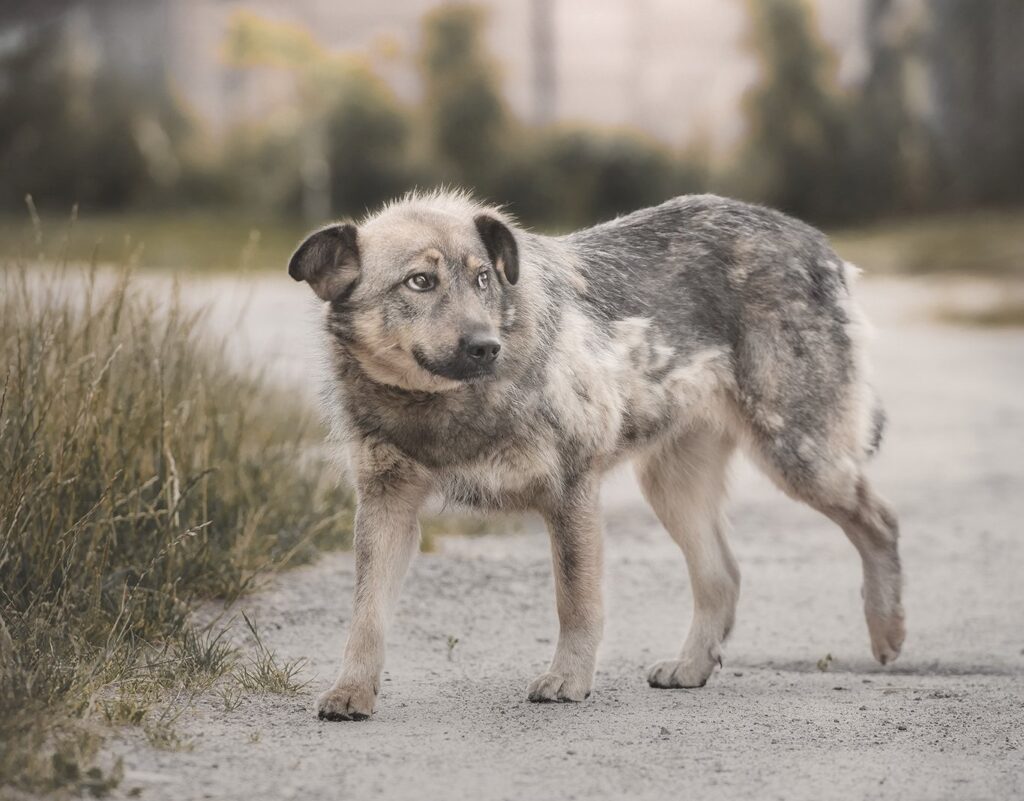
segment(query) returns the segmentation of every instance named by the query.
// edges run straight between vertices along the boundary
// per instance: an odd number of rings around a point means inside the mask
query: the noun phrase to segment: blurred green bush
[[[42,201],[60,203],[66,208],[77,202],[96,208],[120,208],[174,194],[182,178],[181,154],[192,124],[167,86],[152,87],[135,82],[131,76],[115,70],[81,63],[72,56],[68,32],[52,25],[26,35],[21,48],[7,48],[0,60],[0,173],[3,177],[1,202],[6,206],[20,205],[25,194],[31,193]]]
[[[760,80],[745,96],[746,139],[731,157],[713,164],[707,148],[671,149],[632,130],[526,126],[507,106],[497,67],[484,42],[487,12],[473,4],[444,4],[423,17],[419,49],[413,56],[423,93],[415,105],[397,98],[372,57],[325,50],[308,31],[243,11],[235,11],[222,51],[233,71],[287,76],[294,88],[289,100],[264,118],[238,123],[223,136],[211,137],[168,85],[143,85],[101,60],[87,70],[67,54],[73,50],[68,27],[53,23],[38,27],[0,57],[0,207],[18,209],[29,192],[43,208],[62,211],[79,202],[87,212],[229,206],[318,223],[329,216],[356,215],[414,186],[462,185],[491,200],[506,203],[525,223],[557,230],[590,223],[686,192],[717,191],[776,206],[820,224],[850,223],[905,213],[1024,201],[1024,117],[1021,113],[1022,72],[999,31],[1024,27],[1024,10],[995,0],[949,0],[924,7],[919,24],[894,31],[892,0],[867,0],[865,41],[870,71],[857,86],[839,87],[834,56],[820,40],[806,0],[747,0],[748,46],[760,68]],[[926,75],[948,100],[932,112],[928,125],[914,97],[914,76]],[[958,112],[967,100],[973,113]]]

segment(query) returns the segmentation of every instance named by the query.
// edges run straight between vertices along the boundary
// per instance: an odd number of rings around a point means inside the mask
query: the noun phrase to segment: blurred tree
[[[397,194],[405,187],[409,172],[407,151],[410,127],[409,116],[389,88],[363,59],[353,55],[332,53],[322,48],[308,32],[295,26],[270,21],[244,10],[233,17],[225,48],[229,62],[240,68],[269,68],[287,71],[294,77],[299,100],[299,114],[289,114],[285,125],[241,135],[249,144],[249,162],[273,169],[287,146],[288,134],[297,152],[283,161],[301,182],[300,205],[306,218],[317,223],[333,212],[354,215]],[[260,140],[275,157],[265,159],[258,154]],[[285,184],[278,183],[278,197],[293,195]],[[243,160],[235,169],[245,169]]]
[[[526,128],[513,118],[505,104],[496,68],[484,45],[483,34],[486,17],[483,9],[469,5],[445,5],[427,14],[423,22],[423,45],[419,60],[424,90],[423,118],[425,122],[433,181],[461,184],[485,196],[505,202],[526,223],[563,229],[585,225],[652,204],[701,185],[703,179],[688,161],[679,158],[665,147],[632,131],[601,133],[585,128]]]
[[[218,161],[215,179],[223,202],[240,204],[262,212],[286,214],[304,218],[308,224],[316,224],[323,221],[328,215],[313,219],[308,216],[316,209],[310,206],[309,187],[304,184],[302,172],[303,153],[294,120],[268,120],[258,125],[250,124],[237,125],[227,132],[222,156]]]
[[[0,54],[0,173],[4,178],[0,191],[0,206],[19,207],[30,192],[39,203],[59,204],[65,208],[75,203],[108,208],[165,198],[173,193],[181,173],[180,149],[192,130],[191,123],[166,83],[139,80],[112,67],[89,40],[89,29],[70,25],[64,16],[36,26],[24,26],[11,33],[15,43]]]
[[[227,63],[240,70],[256,71],[261,69],[284,71],[293,77],[300,111],[283,122],[279,120],[253,125],[245,121],[233,133],[233,138],[247,146],[232,160],[235,180],[243,189],[253,183],[262,183],[264,171],[268,168],[286,181],[274,181],[258,190],[265,202],[275,203],[297,194],[302,215],[311,225],[330,217],[331,203],[324,129],[326,117],[335,99],[335,78],[346,70],[346,60],[328,54],[308,31],[296,25],[272,21],[250,11],[237,10],[230,19],[223,50]],[[297,193],[286,183],[289,178],[296,183]]]
[[[836,211],[842,219],[869,219],[908,211],[928,203],[933,190],[931,137],[922,117],[920,89],[914,78],[920,75],[919,51],[921,36],[920,25],[901,0],[866,0],[864,7],[865,48],[870,62],[863,82],[848,93],[843,102],[847,151],[835,154],[841,159],[844,207]]]
[[[486,18],[486,11],[478,6],[457,4],[442,6],[428,13],[423,19],[423,44],[419,59],[424,91],[424,112],[431,149],[438,162],[438,172],[444,179],[477,188],[486,194],[490,188],[497,168],[505,154],[507,135],[511,120],[504,103],[495,67],[483,44],[482,33]]]
[[[912,46],[903,32],[893,30],[892,19],[894,0],[868,0],[865,9],[865,38],[870,61],[869,70],[856,103],[854,114],[859,124],[852,126],[853,149],[860,172],[858,206],[867,208],[874,202],[880,210],[893,211],[910,204],[912,196],[920,194],[908,185],[907,165],[911,161],[917,127],[907,97],[907,64]]]
[[[535,126],[542,127],[553,123],[557,117],[557,97],[558,93],[555,6],[555,0],[530,0],[530,50],[532,94],[532,122]]]
[[[568,230],[615,217],[645,206],[658,204],[675,195],[702,190],[706,182],[706,174],[696,166],[703,158],[696,150],[678,156],[664,146],[632,131],[598,132],[582,127],[571,127],[534,132],[510,152],[497,179],[495,196],[509,203],[511,210],[527,223],[550,229]]]
[[[1024,200],[1024,64],[1020,52],[1024,37],[1024,4],[1018,0],[936,0],[926,7],[930,15],[926,48],[933,103],[932,122],[939,148],[944,179],[943,191],[949,200],[960,205]]]
[[[400,106],[388,87],[366,68],[354,70],[349,74],[327,119],[328,158],[333,207],[348,215],[356,215],[373,208],[407,190],[412,173],[408,154],[411,126],[410,114]]]
[[[750,45],[760,65],[761,81],[743,98],[749,133],[740,168],[740,185],[757,199],[810,220],[826,220],[850,215],[850,199],[845,196],[849,178],[846,156],[849,147],[847,123],[843,103],[833,85],[834,65],[831,55],[812,30],[810,13],[803,0],[746,0],[751,23]]]

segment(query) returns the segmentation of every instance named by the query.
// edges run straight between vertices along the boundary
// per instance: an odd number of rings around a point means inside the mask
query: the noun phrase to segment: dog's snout
[[[462,338],[462,351],[474,362],[482,364],[489,364],[495,360],[501,348],[500,342],[491,334],[474,334]]]

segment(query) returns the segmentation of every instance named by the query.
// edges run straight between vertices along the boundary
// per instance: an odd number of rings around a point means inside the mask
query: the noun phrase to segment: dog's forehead
[[[383,259],[393,263],[398,260],[429,252],[439,253],[443,256],[458,257],[485,252],[472,220],[450,213],[428,209],[407,210],[403,209],[383,214],[366,223],[360,231],[360,246],[367,257]]]

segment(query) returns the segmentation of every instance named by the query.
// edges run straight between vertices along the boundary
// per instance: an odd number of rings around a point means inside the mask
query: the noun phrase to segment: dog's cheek
[[[444,319],[435,319],[428,317],[422,317],[407,328],[413,345],[433,363],[445,363],[453,357],[456,349],[455,337],[453,333],[453,327],[450,322]]]
[[[517,300],[515,290],[503,286],[496,308],[492,312],[492,320],[495,327],[500,333],[502,341],[502,347],[505,348],[508,344],[508,338],[512,336],[516,330],[519,317]]]
[[[353,323],[354,311],[349,307],[344,305],[326,304],[323,318],[327,330],[334,339],[344,344],[354,344],[357,340],[357,335]]]
[[[387,348],[385,316],[382,310],[372,308],[363,310],[353,316],[351,320],[354,336],[359,345],[368,351],[375,353]]]
[[[502,297],[499,301],[489,304],[488,311],[489,317],[493,328],[498,331],[504,331],[506,328],[510,319],[514,318],[514,311],[510,315],[510,311],[514,308],[506,298]]]
[[[455,355],[460,334],[456,321],[458,305],[439,296],[432,297],[410,309],[403,310],[401,324],[403,345],[409,353],[414,350],[425,355],[433,363],[445,363]]]
[[[378,328],[381,339],[390,348],[397,346],[407,353],[420,343],[422,338],[422,322],[424,315],[423,303],[400,294],[383,299],[379,307]]]

